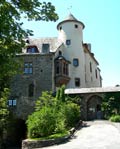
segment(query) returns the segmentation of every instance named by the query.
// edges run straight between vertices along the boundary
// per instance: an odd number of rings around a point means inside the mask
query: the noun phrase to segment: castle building
[[[14,111],[19,118],[26,119],[28,115],[34,110],[35,101],[41,95],[42,91],[48,91],[52,90],[54,92],[63,84],[65,83],[66,89],[73,88],[73,89],[77,88],[81,88],[102,87],[102,81],[100,73],[99,64],[94,55],[91,51],[91,44],[83,43],[83,30],[85,26],[82,22],[78,20],[71,14],[69,14],[68,17],[61,22],[57,25],[57,29],[59,34],[58,37],[34,39],[30,38],[26,40],[26,48],[22,50],[22,53],[17,55],[17,58],[23,62],[22,73],[15,76],[12,83],[11,87],[12,89],[12,93],[11,97],[9,101],[9,105]]]

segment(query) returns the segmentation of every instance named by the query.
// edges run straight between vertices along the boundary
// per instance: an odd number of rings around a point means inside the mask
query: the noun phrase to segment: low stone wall
[[[50,146],[55,144],[59,144],[67,141],[74,136],[74,133],[79,129],[85,126],[87,124],[85,123],[84,122],[80,120],[76,125],[76,126],[69,131],[71,133],[67,136],[55,139],[43,140],[35,140],[27,139],[22,141],[22,149],[31,149],[43,147]]]
[[[52,145],[61,143],[69,140],[70,136],[65,136],[67,137],[64,137],[56,139],[42,140],[33,140],[27,139],[22,141],[22,149],[31,149],[43,147],[47,146],[51,146]]]

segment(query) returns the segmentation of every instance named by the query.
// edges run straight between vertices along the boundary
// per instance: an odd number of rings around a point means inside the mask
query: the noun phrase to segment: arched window
[[[34,84],[33,83],[29,85],[28,91],[29,97],[33,97],[34,93]]]

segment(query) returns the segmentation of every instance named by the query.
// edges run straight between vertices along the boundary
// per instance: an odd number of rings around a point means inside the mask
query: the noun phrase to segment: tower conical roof
[[[64,21],[66,20],[70,20],[79,21],[70,13],[65,19]]]
[[[83,28],[86,26],[82,23],[82,22],[78,20],[70,13],[64,20],[59,23],[58,22],[57,28],[58,30],[59,25],[60,25],[65,22],[72,22],[70,21],[74,22],[77,22],[81,24],[82,24]]]

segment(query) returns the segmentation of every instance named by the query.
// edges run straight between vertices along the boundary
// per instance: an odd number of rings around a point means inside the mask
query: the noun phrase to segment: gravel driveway
[[[113,123],[106,121],[90,121],[92,122],[87,122],[87,126],[76,132],[73,138],[68,142],[64,144],[58,145],[47,147],[41,148],[44,149],[120,149],[120,123]]]

